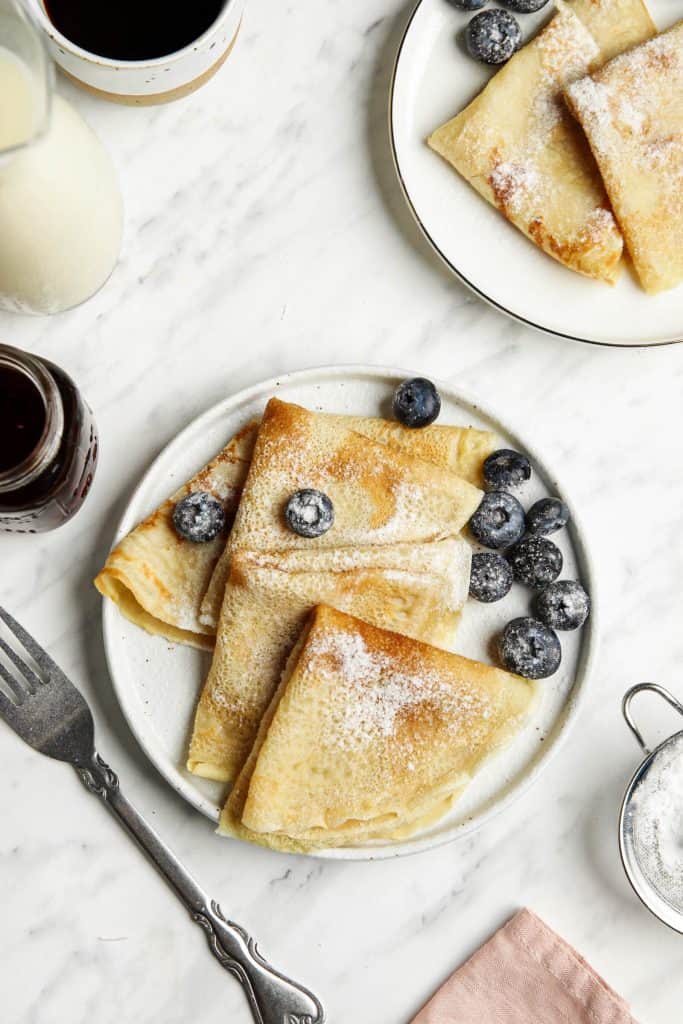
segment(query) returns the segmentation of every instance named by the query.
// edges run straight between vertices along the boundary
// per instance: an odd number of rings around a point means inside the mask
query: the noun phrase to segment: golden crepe
[[[311,552],[333,548],[357,548],[436,540],[459,533],[478,506],[483,493],[476,487],[448,471],[346,429],[341,420],[316,414],[296,405],[271,398],[265,409],[229,542],[231,550],[243,549],[267,551],[301,549]],[[301,488],[320,489],[333,501],[334,527],[316,538],[301,537],[287,526],[283,513],[288,499]]]
[[[656,32],[641,0],[577,0],[574,8],[558,0],[557,12],[545,28],[502,67],[482,91],[461,113],[434,132],[428,139],[429,146],[442,156],[486,199],[545,252],[570,269],[613,284],[618,275],[624,241],[613,216],[600,175],[582,132],[567,112],[562,95],[564,88],[612,55],[616,39],[623,46],[634,45]]]
[[[468,593],[471,555],[470,546],[459,537],[423,544],[399,544],[370,548],[279,552],[235,551],[231,564],[231,573],[226,587],[212,664],[198,705],[188,761],[189,770],[201,776],[222,781],[234,781],[251,748],[262,717],[274,693],[288,655],[311,609],[322,601],[358,615],[367,620],[437,644],[449,645]]]
[[[317,607],[291,657],[248,760],[221,816],[220,831],[282,850],[306,852],[320,848],[402,838],[427,826],[451,808],[483,760],[508,742],[527,720],[537,691],[535,685],[522,678],[377,628],[327,607]]]
[[[408,453],[451,471],[477,487],[483,482],[482,471],[483,463],[496,447],[495,436],[489,432],[467,427],[433,425],[418,429],[410,429],[397,422],[376,418],[345,416],[315,413],[316,417],[342,428],[353,431],[394,448],[403,449]],[[202,624],[215,632],[229,572],[230,550],[226,547],[217,563],[201,604],[199,618]]]
[[[100,593],[114,601],[125,616],[149,632],[174,641],[208,649],[213,646],[215,630],[199,621],[200,605],[218,559],[225,546],[227,530],[210,542],[196,543],[180,537],[174,528],[172,518],[175,505],[186,494],[196,491],[207,491],[224,503],[228,529],[235,513],[256,437],[257,423],[253,421],[244,427],[213,460],[116,545],[94,582]]]
[[[627,53],[617,57],[599,71],[572,84],[566,93],[568,104],[585,131],[603,177],[611,201],[643,288],[651,294],[676,286],[683,278],[683,25],[682,21],[669,31]]]
[[[121,541],[110,554],[95,583],[101,593],[114,601],[124,615],[149,632],[174,641],[209,649],[213,646],[219,614],[229,570],[229,558],[225,548],[227,531],[207,544],[195,544],[179,537],[173,527],[172,515],[175,502],[194,490],[207,490],[225,503],[229,531],[247,474],[260,420],[253,420],[244,427],[213,460]],[[434,425],[421,429],[409,429],[396,422],[367,417],[337,416],[324,414],[325,418],[395,448],[403,449],[454,472],[475,484],[481,483],[483,461],[495,448],[494,434],[468,427]]]

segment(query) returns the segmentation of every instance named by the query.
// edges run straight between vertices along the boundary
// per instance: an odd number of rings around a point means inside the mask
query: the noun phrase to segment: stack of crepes
[[[476,763],[519,727],[532,700],[533,687],[516,677],[433,649],[451,646],[459,615],[468,593],[471,550],[460,534],[480,501],[481,466],[496,444],[491,433],[441,425],[413,431],[389,421],[320,414],[272,398],[260,423],[249,424],[214,460],[133,531],[111,553],[95,584],[130,618],[153,633],[200,646],[215,645],[211,667],[199,701],[187,764],[191,772],[235,787],[222,819],[222,829],[291,850],[391,837],[423,826],[457,796]],[[206,544],[193,544],[174,533],[171,516],[179,497],[201,489],[220,497],[233,521],[228,535]],[[319,538],[304,538],[288,529],[282,513],[289,496],[305,487],[324,491],[334,503],[335,526]],[[339,655],[309,660],[327,634],[352,638],[330,642]],[[418,667],[432,659],[428,685],[417,687]],[[392,784],[375,766],[386,760],[398,773]],[[359,720],[358,730],[349,729],[345,709]]]
[[[469,105],[430,136],[427,142],[486,199],[545,252],[570,269],[612,284],[617,280],[625,244],[644,290],[653,294],[683,281],[683,201],[680,194],[683,171],[683,22],[659,36],[643,0],[558,0],[556,12],[544,28],[503,66]]]

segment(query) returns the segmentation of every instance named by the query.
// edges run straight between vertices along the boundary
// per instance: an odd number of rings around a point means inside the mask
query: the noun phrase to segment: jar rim
[[[0,474],[0,493],[18,489],[32,483],[43,472],[58,453],[62,438],[64,426],[64,411],[61,395],[53,376],[41,360],[12,346],[0,344],[0,367],[6,367],[21,373],[31,381],[41,398],[45,412],[45,420],[41,435],[32,451],[21,462]]]

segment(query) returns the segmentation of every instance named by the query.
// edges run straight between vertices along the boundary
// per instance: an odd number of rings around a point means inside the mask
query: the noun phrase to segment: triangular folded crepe
[[[353,845],[375,839],[390,840],[416,832],[446,812],[461,793],[484,758],[508,742],[527,720],[536,694],[535,686],[524,679],[383,630],[329,608],[318,607],[290,660],[276,695],[264,719],[251,754],[221,816],[220,830],[278,849],[305,852],[328,846]]]
[[[183,495],[196,490],[206,490],[225,502],[229,531],[248,471],[260,420],[253,420],[237,433],[215,458],[119,543],[109,556],[95,583],[101,593],[114,601],[124,615],[149,632],[171,640],[204,648],[212,648],[229,569],[229,558],[225,549],[227,531],[210,543],[197,545],[178,537],[171,522],[174,505]],[[451,471],[476,485],[481,483],[483,461],[495,448],[495,439],[492,433],[468,427],[433,425],[423,429],[409,429],[396,422],[375,418],[318,414],[331,421],[395,448],[399,448]]]
[[[575,10],[558,0],[556,14],[545,28],[505,64],[484,89],[461,113],[430,135],[427,143],[450,163],[485,199],[546,253],[572,270],[613,284],[617,278],[624,241],[613,216],[596,164],[584,137],[566,110],[562,90],[613,54],[616,38],[620,45],[635,45],[656,31],[641,0],[578,0]]]
[[[283,667],[310,610],[321,601],[363,617],[367,620],[437,644],[447,644],[452,640],[459,613],[467,598],[471,555],[469,545],[459,537],[432,543],[333,551],[264,553],[239,551],[234,554],[222,609],[212,664],[198,705],[187,767],[197,775],[222,781],[234,781],[251,748],[262,717],[277,686]]]
[[[586,133],[643,288],[651,294],[677,285],[683,278],[683,28],[682,21],[669,31],[627,53],[617,57],[599,71],[571,85],[566,94],[569,105]]]
[[[215,630],[199,621],[200,605],[219,557],[225,546],[227,534],[236,510],[256,438],[257,424],[254,420],[245,426],[213,460],[177,491],[119,543],[112,551],[94,582],[100,592],[115,602],[124,615],[150,633],[163,636],[170,640],[209,649],[213,646]],[[184,495],[195,491],[207,491],[223,502],[226,510],[227,530],[212,541],[200,544],[181,538],[174,529],[172,518],[175,505]]]
[[[476,509],[482,497],[482,491],[448,471],[346,429],[341,419],[318,415],[300,407],[271,398],[265,410],[230,538],[230,550],[246,549],[268,551],[301,549],[311,553],[332,548],[361,548],[433,541],[459,533]],[[301,488],[314,488],[326,493],[334,505],[334,526],[320,537],[303,538],[288,528],[283,513],[289,497]]]
[[[429,462],[452,472],[475,486],[481,485],[483,463],[496,447],[495,434],[469,427],[433,425],[418,429],[410,429],[397,422],[378,418],[343,416],[315,413],[316,417],[346,430],[350,430]],[[229,572],[230,550],[228,545],[217,563],[201,605],[199,616],[201,623],[215,632]]]

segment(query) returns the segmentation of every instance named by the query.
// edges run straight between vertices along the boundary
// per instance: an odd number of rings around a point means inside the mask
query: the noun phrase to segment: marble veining
[[[498,316],[465,291],[431,255],[403,205],[389,157],[386,111],[390,69],[408,10],[388,1],[300,0],[297,5],[250,4],[235,51],[219,75],[196,95],[167,107],[132,109],[104,104],[59,80],[59,90],[76,104],[108,144],[121,176],[127,207],[126,248],[108,286],[81,308],[49,320],[0,315],[0,338],[56,359],[77,379],[95,411],[102,437],[102,458],[94,492],[77,518],[57,533],[36,538],[0,537],[0,600],[27,624],[86,693],[96,714],[99,747],[129,795],[162,831],[228,915],[256,936],[266,956],[320,993],[337,1024],[406,1024],[437,984],[517,907],[527,903],[579,948],[628,1000],[641,1024],[674,1024],[683,994],[683,940],[650,917],[632,894],[621,870],[615,837],[619,800],[639,754],[620,718],[619,701],[629,683],[651,678],[683,694],[681,475],[683,348],[613,351],[546,338]],[[207,823],[170,792],[135,745],[111,692],[102,652],[99,599],[90,582],[105,554],[127,496],[152,458],[194,416],[226,394],[271,375],[313,364],[371,362],[409,367],[478,394],[533,436],[575,497],[592,543],[601,593],[603,638],[589,703],[565,747],[529,793],[483,831],[453,845],[401,861],[340,864],[287,857],[214,838]],[[69,769],[38,757],[1,726],[2,1021],[8,1024],[176,1024],[250,1021],[239,986],[208,956],[203,940],[148,865]],[[655,735],[671,721],[642,714]]]

